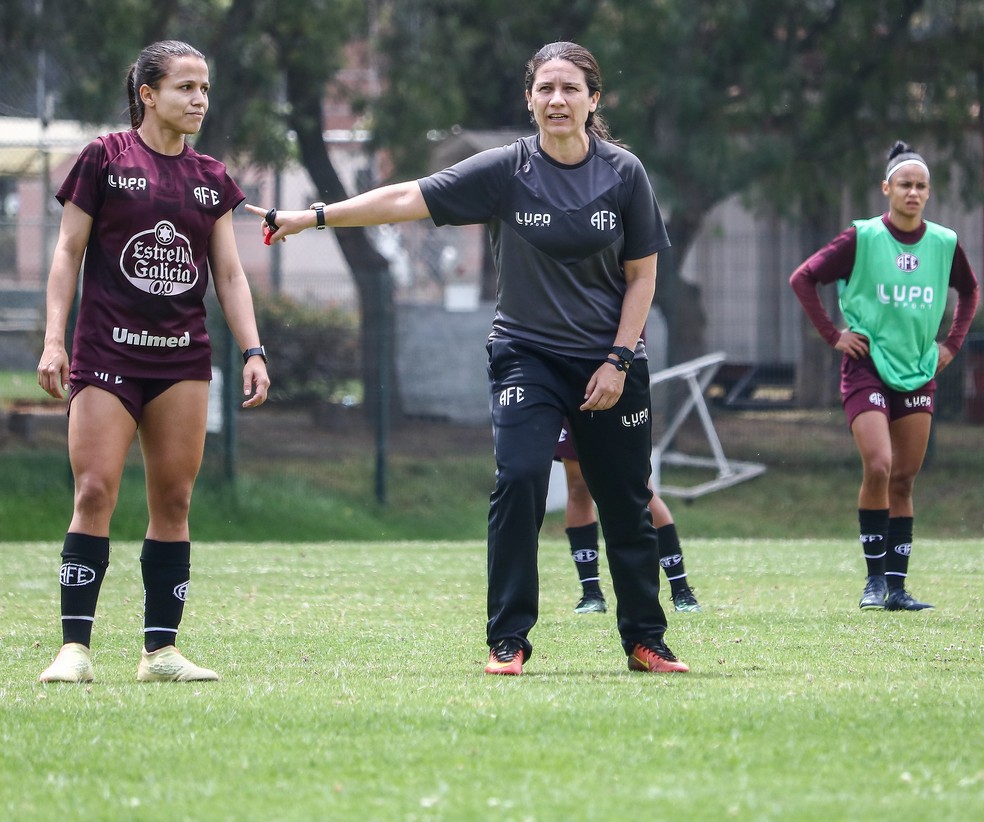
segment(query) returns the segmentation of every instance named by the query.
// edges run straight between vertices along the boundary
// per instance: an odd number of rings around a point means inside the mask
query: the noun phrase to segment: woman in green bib
[[[847,419],[862,460],[863,474],[858,499],[860,540],[868,575],[859,606],[865,610],[920,610],[933,607],[912,597],[904,588],[913,537],[913,486],[924,459],[930,435],[936,388],[935,376],[952,361],[962,345],[977,308],[979,284],[954,231],[922,218],[930,193],[930,173],[926,160],[901,141],[891,149],[882,188],[889,209],[882,216],[859,220],[806,260],[792,275],[789,281],[809,318],[824,340],[843,354],[841,369],[841,396]],[[819,285],[837,283],[840,308],[847,328],[836,327],[817,294]],[[937,341],[950,287],[958,293],[953,319],[944,341]]]

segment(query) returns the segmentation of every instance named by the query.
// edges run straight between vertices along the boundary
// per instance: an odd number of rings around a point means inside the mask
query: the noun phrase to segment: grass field
[[[190,657],[221,672],[220,683],[146,685],[134,681],[142,625],[137,543],[116,540],[96,624],[94,651],[97,681],[89,686],[37,684],[36,678],[59,646],[57,575],[59,542],[8,542],[0,547],[0,803],[4,819],[197,820],[616,820],[634,818],[713,820],[980,819],[984,803],[984,578],[979,540],[921,541],[912,562],[911,590],[938,607],[922,613],[861,613],[856,606],[863,580],[859,553],[851,542],[689,540],[687,566],[705,611],[670,616],[669,644],[693,669],[689,675],[655,676],[628,672],[614,628],[614,615],[574,615],[578,586],[566,544],[555,540],[541,545],[541,608],[532,657],[522,678],[484,677],[485,550],[482,542],[197,543],[191,596],[179,644]]]
[[[392,433],[387,463],[388,502],[379,505],[374,494],[376,447],[371,426],[352,424],[330,429],[312,425],[308,414],[271,408],[240,414],[236,485],[225,484],[211,440],[192,503],[191,532],[195,541],[456,540],[484,538],[495,471],[489,426],[459,426],[416,420],[403,421]],[[719,414],[716,425],[730,457],[761,462],[768,467],[764,475],[692,502],[666,497],[683,538],[796,538],[856,540],[860,463],[850,437],[837,413]],[[31,438],[0,433],[0,540],[60,540],[71,517],[71,482],[65,443],[65,418],[62,409],[40,418]],[[940,422],[934,446],[916,485],[916,538],[984,539],[984,511],[980,499],[984,426]],[[140,539],[147,528],[142,464],[135,445],[113,520],[113,536],[120,539]],[[546,537],[564,539],[563,513],[549,513],[543,532]],[[663,479],[688,486],[692,478],[674,476],[669,469]],[[696,481],[712,478],[706,470]]]

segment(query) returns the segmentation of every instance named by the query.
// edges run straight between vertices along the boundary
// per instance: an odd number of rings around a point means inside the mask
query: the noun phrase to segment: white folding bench
[[[653,373],[650,378],[651,393],[657,386],[676,380],[684,380],[690,392],[652,449],[653,486],[658,494],[683,498],[689,501],[711,492],[734,485],[764,473],[767,467],[759,463],[729,460],[725,455],[704,398],[704,393],[727,356],[722,352],[715,352]],[[670,448],[680,427],[693,411],[697,412],[713,456],[709,457],[683,454]],[[716,470],[716,476],[710,480],[690,486],[664,485],[660,482],[662,465],[680,466]]]

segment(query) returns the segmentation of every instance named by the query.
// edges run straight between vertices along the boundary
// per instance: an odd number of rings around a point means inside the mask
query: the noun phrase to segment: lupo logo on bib
[[[172,223],[166,220],[160,222],[152,229],[134,235],[125,246],[120,257],[121,271],[133,286],[147,293],[165,296],[174,296],[188,291],[197,283],[199,274],[194,262],[188,238],[178,233]]]

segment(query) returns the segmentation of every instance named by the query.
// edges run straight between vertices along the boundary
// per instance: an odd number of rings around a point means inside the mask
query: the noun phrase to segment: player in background
[[[504,147],[488,150],[418,181],[385,186],[333,204],[316,203],[308,210],[287,212],[246,206],[262,217],[271,243],[313,226],[363,226],[429,218],[439,225],[486,224],[497,269],[497,304],[487,351],[497,484],[490,500],[488,539],[487,674],[519,675],[533,648],[528,636],[538,617],[538,537],[544,516],[553,453],[565,416],[577,438],[582,468],[594,491],[606,537],[608,555],[618,607],[618,628],[630,670],[679,673],[689,670],[665,645],[666,618],[659,601],[659,563],[656,531],[648,515],[651,432],[649,381],[642,332],[654,295],[657,253],[670,245],[646,170],[635,156],[612,140],[597,111],[601,95],[600,71],[592,54],[576,43],[560,42],[543,46],[526,65],[525,98],[538,132]]]
[[[936,375],[950,364],[962,345],[978,305],[978,283],[954,231],[922,219],[930,193],[930,171],[924,158],[900,141],[892,147],[881,188],[887,200],[887,213],[856,222],[798,266],[789,281],[809,318],[824,340],[843,354],[841,368],[841,396],[847,419],[862,461],[862,479],[858,499],[859,532],[868,577],[859,605],[864,610],[920,610],[933,607],[910,596],[905,587],[913,539],[913,488],[927,450],[935,404]],[[818,286],[837,282],[840,309],[848,327],[838,330],[819,298]],[[937,344],[949,287],[957,292],[957,301],[947,337]]]
[[[86,682],[94,680],[90,642],[99,591],[110,559],[110,526],[126,457],[135,436],[139,438],[144,463],[149,521],[140,559],[144,589],[144,647],[136,672],[139,681],[216,680],[219,675],[188,660],[174,646],[188,591],[190,571],[189,506],[204,450],[211,357],[204,302],[210,270],[215,291],[229,326],[244,352],[243,408],[259,407],[267,397],[269,380],[256,325],[249,286],[237,252],[231,212],[245,197],[220,162],[194,151],[184,139],[198,132],[208,108],[209,70],[203,55],[185,42],[161,41],[144,48],[126,78],[132,129],[99,137],[84,149],[56,195],[64,210],[49,276],[44,347],[38,368],[39,385],[54,398],[69,390],[68,448],[75,484],[73,516],[63,545],[60,578],[63,645],[54,661],[40,676],[41,682]],[[84,259],[83,288],[70,361],[64,339]]]
[[[554,459],[561,462],[564,468],[567,488],[567,500],[565,508],[565,530],[582,589],[582,595],[574,610],[578,613],[603,613],[607,611],[607,604],[600,586],[599,567],[599,532],[595,504],[582,473],[573,439],[565,424],[556,448]],[[676,611],[697,613],[701,608],[688,582],[682,549],[672,515],[663,500],[653,491],[648,508],[659,537],[659,550],[660,564],[670,585],[670,595]]]

